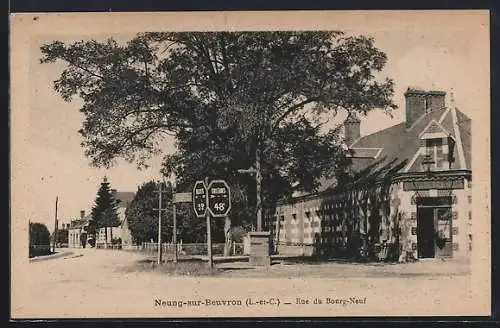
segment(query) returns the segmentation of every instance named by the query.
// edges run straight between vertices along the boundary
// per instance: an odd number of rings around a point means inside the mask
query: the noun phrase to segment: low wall
[[[301,256],[312,256],[314,247],[311,245],[291,245],[279,244],[278,247],[278,254],[280,255]]]
[[[207,243],[194,243],[192,244],[178,244],[178,254],[183,255],[208,255]],[[158,248],[158,243],[142,243],[138,250],[151,253],[157,252]],[[231,243],[231,255],[243,255],[243,250],[244,246],[240,243]],[[212,246],[212,253],[214,256],[223,254],[225,245],[224,243],[213,243]],[[174,252],[175,246],[169,243],[163,243],[162,246],[162,252],[165,254]]]

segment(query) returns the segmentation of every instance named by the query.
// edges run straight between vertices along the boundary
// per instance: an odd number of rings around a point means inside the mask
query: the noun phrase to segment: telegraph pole
[[[178,258],[177,239],[177,232],[176,211],[176,201],[175,197],[176,191],[176,184],[175,175],[173,180],[172,187],[172,196],[173,216],[173,231],[172,240],[174,247],[174,254],[173,263],[177,263]]]
[[[161,236],[162,220],[162,193],[164,192],[162,189],[163,183],[161,182],[160,181],[158,191],[154,192],[159,194],[158,216],[158,245],[157,264],[161,266],[162,260],[162,248],[161,244],[162,240]]]
[[[55,218],[54,225],[53,242],[53,253],[55,253],[56,243],[57,238],[58,222],[57,216],[58,212],[58,196],[56,196],[55,205]]]

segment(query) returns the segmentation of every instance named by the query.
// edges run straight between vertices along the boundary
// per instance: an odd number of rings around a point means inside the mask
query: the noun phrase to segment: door
[[[435,255],[435,230],[434,223],[435,215],[433,207],[419,207],[417,210],[417,246],[418,258],[433,258]]]
[[[445,207],[441,208],[435,208],[436,232],[436,257],[451,257],[453,252],[452,245],[452,212],[450,207]]]

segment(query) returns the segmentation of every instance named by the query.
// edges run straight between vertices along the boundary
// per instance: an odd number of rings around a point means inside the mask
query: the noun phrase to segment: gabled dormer
[[[433,165],[432,169],[435,171],[442,171],[454,169],[455,158],[454,156],[456,143],[452,133],[445,128],[438,122],[436,120],[432,120],[426,127],[419,136],[420,142],[420,154],[422,158],[428,156],[433,161]]]

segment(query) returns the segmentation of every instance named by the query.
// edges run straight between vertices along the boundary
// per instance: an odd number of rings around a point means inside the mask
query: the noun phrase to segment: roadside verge
[[[76,254],[72,251],[64,251],[62,252],[61,252],[49,255],[43,256],[34,257],[30,259],[29,260],[30,264],[32,262],[36,262],[54,259],[66,257],[71,257],[84,256],[81,254],[74,255]]]

